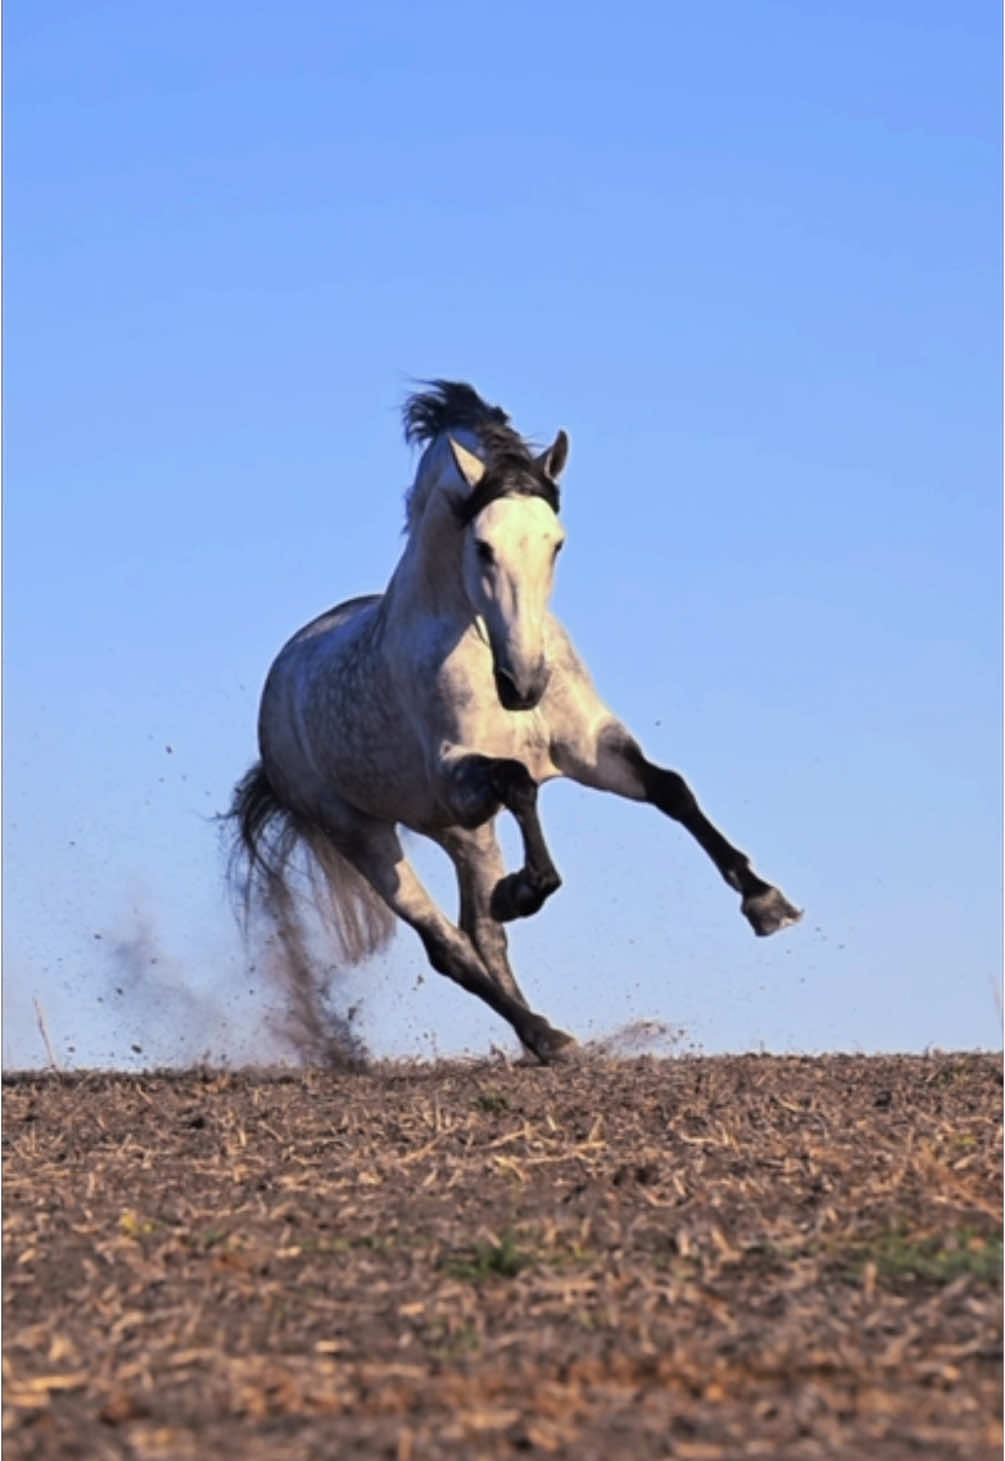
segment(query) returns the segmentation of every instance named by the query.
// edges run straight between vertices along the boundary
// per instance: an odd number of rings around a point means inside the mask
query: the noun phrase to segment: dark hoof
[[[549,1065],[561,1060],[571,1054],[577,1043],[573,1037],[566,1033],[551,1027],[543,1017],[534,1016],[519,1034],[523,1044],[542,1064]]]
[[[501,879],[493,891],[490,906],[491,915],[498,922],[508,922],[520,917],[527,917],[537,912],[548,897],[560,886],[561,880],[557,873],[532,881],[525,869]]]
[[[765,891],[749,896],[742,901],[741,910],[758,936],[768,936],[800,920],[803,912],[790,904],[777,888],[768,887]]]

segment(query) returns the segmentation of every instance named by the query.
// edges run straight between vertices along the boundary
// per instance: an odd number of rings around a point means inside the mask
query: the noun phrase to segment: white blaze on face
[[[552,507],[540,497],[515,495],[492,500],[467,528],[463,564],[465,587],[474,612],[484,619],[497,670],[509,677],[521,695],[529,692],[542,681],[544,654],[544,620],[553,583],[556,556],[565,536]]]

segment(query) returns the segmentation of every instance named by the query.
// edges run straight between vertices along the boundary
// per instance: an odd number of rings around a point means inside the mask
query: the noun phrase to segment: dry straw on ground
[[[988,1458],[1001,1455],[1001,1063],[991,1055],[593,1060],[549,1071],[495,1064],[388,1067],[341,1073],[34,1076],[9,1079],[4,1090],[6,1305],[5,1455],[14,1458],[287,1461],[351,1458],[672,1457],[695,1461],[738,1458]]]

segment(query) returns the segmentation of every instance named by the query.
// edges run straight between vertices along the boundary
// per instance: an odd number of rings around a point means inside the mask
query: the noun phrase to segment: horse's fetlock
[[[523,1043],[538,1059],[541,1063],[546,1065],[563,1058],[576,1043],[573,1037],[564,1032],[553,1027],[542,1016],[531,1013],[516,1031]]]

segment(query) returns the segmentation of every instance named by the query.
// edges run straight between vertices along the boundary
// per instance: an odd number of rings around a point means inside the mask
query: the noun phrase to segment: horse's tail
[[[228,818],[236,825],[228,873],[230,885],[244,911],[245,922],[257,907],[274,921],[282,935],[289,938],[297,925],[291,863],[299,847],[305,850],[309,882],[325,925],[333,940],[338,961],[352,966],[387,946],[395,929],[394,915],[358,871],[341,855],[324,825],[285,806],[277,797],[261,763],[254,764],[236,786]]]

